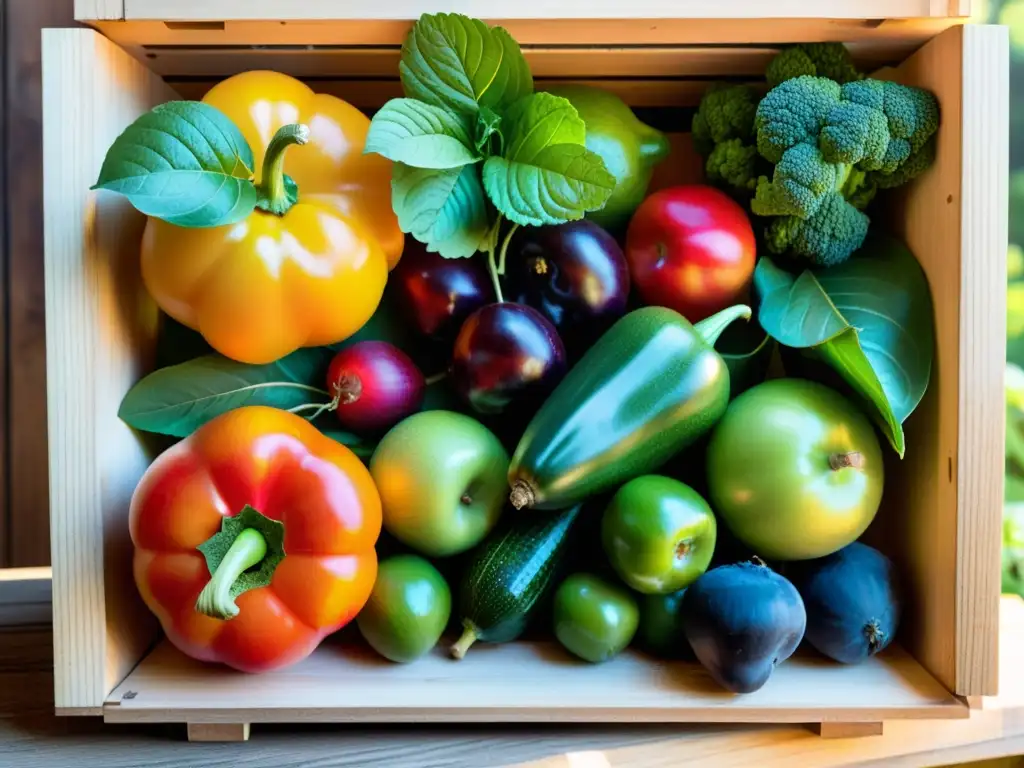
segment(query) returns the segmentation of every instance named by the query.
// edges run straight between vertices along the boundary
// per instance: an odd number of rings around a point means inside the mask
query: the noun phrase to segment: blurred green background
[[[1009,241],[1008,245],[1006,402],[1007,416],[1004,522],[1003,590],[1024,596],[1024,475],[1024,0],[975,0],[974,16],[978,21],[1005,24],[1010,29],[1011,55],[1010,89],[1011,93],[1010,122]]]

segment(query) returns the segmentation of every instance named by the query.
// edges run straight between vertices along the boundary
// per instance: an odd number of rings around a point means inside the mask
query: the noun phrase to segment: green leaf
[[[726,364],[730,374],[730,399],[737,397],[741,393],[765,380],[777,342],[765,332],[758,322],[732,323],[726,327],[715,344],[715,348]]]
[[[413,26],[403,44],[399,70],[405,96],[474,117],[481,105],[500,110],[532,90],[532,79],[519,47],[507,32],[499,28],[492,29],[481,21],[458,14],[424,14]]]
[[[832,370],[867,403],[875,419],[901,458],[905,450],[902,424],[918,405],[929,383],[933,358],[934,332],[931,295],[924,273],[906,246],[893,238],[874,236],[850,261],[816,273],[808,270],[795,277],[762,256],[755,271],[755,284],[762,301],[758,317],[763,328],[782,345],[798,349]]]
[[[585,148],[585,124],[569,101],[541,91],[518,101],[506,113],[503,124],[506,146],[503,157],[489,157],[483,167],[483,182],[488,195],[500,213],[516,224],[537,226],[581,219],[586,212],[602,209],[615,187],[615,177],[608,172],[601,157]]]
[[[500,115],[488,107],[482,107],[477,117],[474,145],[478,152],[486,155],[490,155],[489,147],[491,136],[497,135],[500,141],[502,136],[500,131],[501,119]]]
[[[482,239],[488,232],[488,219],[486,201],[479,179],[479,170],[475,165],[465,166],[460,169],[437,170],[413,168],[397,162],[393,167],[392,188],[392,206],[398,218],[400,228],[428,246],[426,250],[439,253],[446,258],[465,258],[476,253]]]
[[[312,404],[322,404],[330,401],[330,396],[323,388],[326,369],[333,354],[328,348],[303,348],[273,363],[265,365],[246,365],[217,354],[206,355],[180,364],[157,370],[142,379],[127,393],[120,406],[119,417],[135,429],[179,437],[184,437],[215,417],[241,406],[264,405],[287,410]]]
[[[391,99],[373,116],[363,152],[375,152],[393,161],[419,168],[436,169],[455,168],[480,161],[481,156],[469,148],[471,144],[469,123],[466,116],[411,99]]]
[[[158,106],[138,118],[116,139],[107,152],[94,189],[105,189],[125,195],[133,206],[143,213],[183,227],[210,227],[230,224],[246,218],[256,206],[257,194],[252,180],[254,164],[252,152],[238,128],[219,110],[202,102],[173,101]]]

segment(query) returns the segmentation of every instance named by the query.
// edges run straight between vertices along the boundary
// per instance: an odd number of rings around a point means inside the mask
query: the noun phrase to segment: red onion
[[[421,372],[407,355],[392,344],[381,341],[363,341],[341,350],[331,362],[327,376],[327,390],[338,399],[336,414],[341,424],[352,431],[378,431],[388,429],[421,407],[425,391],[425,381]]]

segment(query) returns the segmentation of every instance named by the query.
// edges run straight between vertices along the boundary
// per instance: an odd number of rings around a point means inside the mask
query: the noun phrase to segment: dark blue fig
[[[855,542],[823,558],[795,564],[790,574],[803,599],[808,615],[806,639],[816,650],[837,661],[848,664],[859,663],[889,646],[897,631],[901,610],[899,584],[892,562],[879,551],[859,542]]]
[[[681,606],[684,631],[696,657],[720,685],[733,693],[751,693],[763,687],[770,677],[775,666],[791,656],[803,638],[807,617],[799,591],[786,579],[759,561],[722,566],[706,572],[687,588]]]

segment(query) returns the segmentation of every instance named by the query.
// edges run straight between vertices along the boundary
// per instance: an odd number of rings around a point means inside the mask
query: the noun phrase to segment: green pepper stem
[[[305,145],[309,141],[310,129],[304,124],[288,124],[279,129],[268,145],[264,158],[261,181],[257,188],[261,203],[260,208],[276,215],[283,215],[294,204],[295,199],[289,195],[285,182],[285,175],[283,171],[285,151],[291,145]]]
[[[458,641],[451,646],[450,651],[452,657],[457,660],[461,660],[469,649],[475,642],[478,638],[476,628],[467,620],[464,631]]]
[[[722,332],[734,321],[740,318],[748,320],[752,314],[751,307],[744,305],[734,305],[696,323],[694,327],[701,336],[706,340],[709,345],[714,346]]]
[[[267,543],[262,534],[254,528],[247,528],[236,537],[209,581],[198,596],[195,607],[198,612],[211,617],[224,620],[233,618],[238,615],[239,611],[230,592],[235,582],[243,572],[259,563],[267,553]]]

